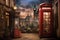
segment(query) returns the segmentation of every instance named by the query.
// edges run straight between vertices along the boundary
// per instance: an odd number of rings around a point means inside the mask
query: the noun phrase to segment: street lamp
[[[14,10],[18,9],[16,8],[18,7],[14,6]]]

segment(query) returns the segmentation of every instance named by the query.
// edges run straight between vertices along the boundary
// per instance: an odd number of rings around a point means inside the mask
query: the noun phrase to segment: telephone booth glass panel
[[[50,25],[50,12],[43,12],[43,31],[44,35],[46,32],[48,34],[50,30],[49,31]]]

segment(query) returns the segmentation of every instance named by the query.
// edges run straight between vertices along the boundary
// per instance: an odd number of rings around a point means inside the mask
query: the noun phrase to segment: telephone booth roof
[[[46,3],[42,3],[38,6],[41,7],[52,7],[52,4]]]
[[[39,10],[41,7],[43,11],[52,11],[52,4],[46,3],[41,3],[39,6]],[[44,9],[43,10],[43,8],[44,8]],[[51,8],[51,9],[50,10],[50,8]]]

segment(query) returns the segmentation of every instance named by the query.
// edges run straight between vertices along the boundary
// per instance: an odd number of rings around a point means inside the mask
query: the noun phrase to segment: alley
[[[14,40],[59,40],[60,38],[60,0],[0,0],[0,40],[11,40],[9,39]]]

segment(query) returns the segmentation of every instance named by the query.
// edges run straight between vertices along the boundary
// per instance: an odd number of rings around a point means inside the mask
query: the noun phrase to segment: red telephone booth
[[[54,15],[53,17],[52,9],[52,5],[51,4],[43,3],[39,5],[39,30],[40,28],[39,33],[40,37],[53,37],[54,32],[54,28],[53,23],[54,25],[53,19]]]

